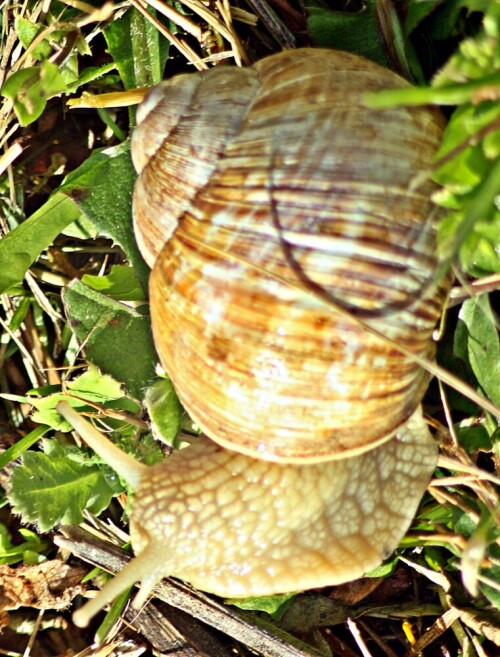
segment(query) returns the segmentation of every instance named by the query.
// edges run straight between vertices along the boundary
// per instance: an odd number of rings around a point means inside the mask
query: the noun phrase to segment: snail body
[[[186,409],[207,436],[151,468],[125,460],[62,403],[59,410],[109,463],[137,489],[130,521],[135,558],[76,616],[80,625],[122,590],[140,579],[142,585],[134,604],[140,605],[163,576],[174,575],[221,596],[241,597],[304,589],[349,581],[376,566],[393,551],[409,525],[435,466],[437,452],[419,407],[429,377],[397,344],[422,358],[433,358],[432,334],[446,295],[446,282],[434,282],[437,261],[432,186],[426,175],[443,130],[441,115],[429,108],[374,111],[363,106],[362,95],[368,91],[407,85],[397,75],[354,55],[332,51],[303,49],[273,55],[249,69],[220,68],[174,79],[154,88],[139,108],[131,155],[138,172],[133,201],[135,228],[140,249],[152,268],[150,287],[152,327],[158,354]]]

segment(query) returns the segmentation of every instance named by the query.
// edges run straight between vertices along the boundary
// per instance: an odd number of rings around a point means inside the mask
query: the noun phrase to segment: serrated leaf
[[[488,295],[482,295],[468,300],[463,304],[459,314],[459,321],[466,330],[466,334],[462,338],[465,342],[469,364],[479,384],[487,396],[496,404],[500,404],[500,342],[489,300]]]
[[[148,386],[154,378],[157,359],[151,335],[149,317],[88,287],[79,281],[74,281],[63,291],[63,300],[71,328],[80,342],[84,344],[87,357],[103,372],[109,374],[124,385],[134,398],[142,397],[142,390]]]
[[[120,410],[129,412],[133,414],[137,413],[140,409],[138,404],[132,400],[124,397],[125,394],[120,383],[115,380],[110,376],[102,373],[95,366],[90,365],[88,370],[80,376],[66,384],[67,391],[75,396],[69,397],[60,391],[38,398],[34,396],[25,396],[22,401],[32,404],[37,410],[32,414],[32,421],[47,425],[55,430],[66,432],[73,430],[71,426],[64,420],[56,410],[57,403],[66,399],[74,408],[85,408],[85,401],[97,403],[104,406],[111,407],[113,402],[118,400]]]
[[[91,508],[96,515],[108,506],[113,494],[101,471],[95,466],[86,467],[69,459],[65,450],[53,440],[44,440],[44,453],[28,452],[23,455],[22,464],[13,470],[8,498],[14,512],[21,514],[24,522],[36,522],[41,531],[47,531],[59,523],[70,524],[79,524],[82,520],[82,513],[85,508]]]
[[[131,198],[136,175],[131,162],[128,142],[118,146],[94,153],[77,169],[69,175],[59,189],[59,193],[68,196],[91,221],[100,235],[109,237],[122,248],[128,260],[133,267],[137,276],[146,289],[149,271],[140,254],[133,236],[131,212]]]

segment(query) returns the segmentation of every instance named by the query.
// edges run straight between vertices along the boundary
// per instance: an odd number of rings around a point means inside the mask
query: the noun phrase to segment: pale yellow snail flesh
[[[352,54],[304,49],[274,55],[245,70],[225,67],[173,79],[154,89],[139,110],[131,153],[139,175],[134,192],[134,217],[139,246],[153,269],[150,288],[152,325],[158,353],[187,410],[213,442],[204,438],[150,469],[108,450],[108,441],[93,432],[63,403],[58,408],[83,436],[136,490],[130,525],[135,559],[75,616],[80,625],[130,584],[142,582],[134,605],[141,605],[160,578],[170,574],[220,596],[241,597],[307,589],[352,580],[376,566],[393,551],[408,527],[432,473],[438,454],[419,407],[429,376],[393,345],[395,341],[425,359],[433,356],[432,332],[441,311],[447,283],[433,282],[437,261],[431,184],[427,175],[444,126],[440,114],[428,108],[371,111],[361,102],[366,91],[407,85],[400,77]],[[309,283],[333,296],[333,306],[313,294]],[[391,339],[391,344],[365,331],[366,324]]]
[[[135,555],[131,562],[89,602],[74,614],[75,623],[84,626],[108,602],[137,581],[142,583],[133,605],[140,608],[157,583],[165,576],[176,576],[203,590],[227,597],[245,597],[308,589],[345,582],[361,576],[390,556],[412,520],[436,462],[437,450],[419,409],[392,440],[362,455],[313,465],[283,464],[256,459],[222,448],[205,438],[175,453],[159,465],[147,467],[116,451],[116,447],[65,403],[61,402],[57,409],[77,430],[90,446],[136,489],[130,521],[130,532]]]

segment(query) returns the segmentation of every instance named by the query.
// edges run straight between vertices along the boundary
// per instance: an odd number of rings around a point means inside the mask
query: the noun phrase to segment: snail
[[[379,564],[392,553],[410,524],[436,464],[437,449],[419,408],[429,377],[407,352],[432,360],[434,352],[432,333],[443,307],[448,284],[433,279],[438,266],[435,211],[430,199],[434,188],[427,174],[440,141],[444,119],[432,108],[367,109],[361,100],[366,92],[408,85],[397,75],[356,55],[336,51],[300,49],[273,55],[246,69],[223,67],[173,78],[152,89],[138,109],[138,124],[132,137],[132,158],[138,174],[133,199],[135,231],[141,251],[152,268],[150,291],[152,329],[159,356],[183,404],[205,435],[159,464],[148,468],[125,455],[62,401],[57,408],[89,444],[135,488],[130,526],[135,558],[74,616],[80,626],[130,584],[142,582],[133,605],[141,606],[159,580],[170,574],[206,591],[234,598],[302,590],[354,580]]]

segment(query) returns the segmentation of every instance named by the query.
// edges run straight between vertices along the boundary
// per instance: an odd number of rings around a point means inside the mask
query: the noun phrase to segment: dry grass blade
[[[175,46],[186,59],[189,62],[198,70],[203,70],[207,68],[207,66],[193,49],[181,39],[180,39],[168,29],[155,17],[148,12],[145,5],[148,3],[139,0],[131,0],[131,2],[136,8],[171,44]]]

